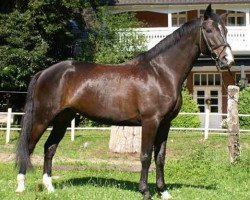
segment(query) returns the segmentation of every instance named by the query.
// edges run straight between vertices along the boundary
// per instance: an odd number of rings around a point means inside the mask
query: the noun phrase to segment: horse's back
[[[130,67],[111,65],[103,65],[91,63],[72,61],[63,61],[52,66],[43,71],[37,82],[35,96],[35,101],[40,110],[47,110],[57,113],[66,108],[70,108],[76,111],[93,118],[102,118],[108,121],[115,121],[119,122],[128,120],[133,121],[136,123],[138,122],[137,115],[138,115],[137,104],[135,89],[132,82],[136,75]]]

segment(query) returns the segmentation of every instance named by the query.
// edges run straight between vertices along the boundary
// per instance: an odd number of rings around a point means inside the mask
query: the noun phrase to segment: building
[[[250,81],[250,4],[250,0],[164,0],[119,0],[117,1],[112,1],[109,8],[116,13],[131,11],[129,12],[135,12],[137,18],[146,23],[145,27],[135,30],[139,33],[145,35],[147,42],[147,48],[150,49],[160,41],[179,27],[185,22],[202,16],[208,4],[211,3],[214,10],[217,14],[228,13],[227,20],[227,24],[228,32],[227,39],[232,48],[235,58],[235,66],[232,67],[232,76],[226,71],[217,71],[214,61],[207,57],[201,56],[195,64],[187,79],[186,84],[189,91],[197,101],[201,112],[205,112],[205,107],[209,108],[212,113],[226,113],[227,109],[227,85],[234,84],[234,80],[238,81],[246,75],[245,81]],[[222,119],[220,115],[211,119],[210,127],[214,128],[218,128]],[[210,100],[211,104],[210,105],[206,105],[207,100]]]

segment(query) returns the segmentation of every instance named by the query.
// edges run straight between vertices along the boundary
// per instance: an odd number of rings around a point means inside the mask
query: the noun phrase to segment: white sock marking
[[[44,185],[47,189],[49,193],[51,192],[55,192],[53,191],[55,190],[52,183],[52,178],[48,176],[48,175],[46,172],[43,176],[43,183]]]
[[[18,193],[22,193],[25,189],[25,175],[23,174],[18,174],[17,177],[17,181],[18,185],[16,191]]]
[[[172,196],[167,192],[169,191],[165,191],[161,193],[162,197],[161,195],[162,199],[163,200],[168,200],[172,199]]]

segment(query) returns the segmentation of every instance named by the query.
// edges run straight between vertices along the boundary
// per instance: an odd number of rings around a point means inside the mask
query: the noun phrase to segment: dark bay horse
[[[182,84],[191,70],[194,62],[200,54],[209,55],[222,68],[229,68],[234,61],[231,49],[226,39],[225,15],[218,16],[214,13],[209,4],[203,17],[186,23],[150,50],[125,63],[116,65],[106,65],[72,61],[65,61],[54,65],[36,74],[29,85],[24,117],[22,121],[22,127],[17,152],[17,162],[20,168],[17,178],[18,182],[17,192],[24,192],[25,175],[27,168],[31,165],[30,156],[40,138],[50,123],[54,126],[44,146],[44,159],[43,182],[49,192],[54,191],[51,178],[52,159],[59,143],[64,136],[67,126],[77,112],[91,119],[110,124],[138,126],[142,125],[142,132],[141,153],[140,157],[142,166],[139,190],[147,200],[151,199],[148,186],[148,172],[153,150],[156,167],[156,188],[165,200],[171,198],[166,189],[164,178],[164,168],[167,139],[171,120],[175,118],[180,110],[182,99],[181,94]]]

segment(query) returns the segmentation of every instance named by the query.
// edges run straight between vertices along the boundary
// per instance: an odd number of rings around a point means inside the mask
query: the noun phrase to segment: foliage
[[[41,69],[46,62],[46,55],[48,48],[48,44],[38,33],[30,34],[29,29],[32,29],[33,25],[31,19],[31,12],[22,13],[15,11],[7,15],[1,15],[0,22],[0,29],[1,41],[2,43],[0,47],[0,79],[2,80],[0,84],[0,88],[4,88],[5,90],[12,89],[14,85],[14,87],[22,88],[26,86],[27,79],[29,80],[30,75],[34,73],[34,71]]]
[[[80,116],[79,121],[79,125],[77,126],[84,127],[106,127],[109,125],[102,124],[98,122],[94,121],[82,116]]]
[[[13,2],[12,9],[5,10],[1,9],[0,18],[0,76],[1,82],[0,87],[6,90],[17,89],[24,90],[26,88],[31,76],[36,72],[60,60],[72,57],[71,46],[74,40],[68,21],[72,19],[77,20],[81,19],[80,14],[74,11],[85,5],[79,0],[69,3],[68,1],[60,0],[52,0],[42,1],[38,0],[26,1],[18,0]]]
[[[110,14],[105,7],[97,11],[97,7],[111,2],[107,0],[77,0],[73,1],[59,0],[48,0],[44,1],[38,0],[16,0],[10,1],[6,0],[2,0],[0,6],[0,90],[26,90],[32,75],[41,70],[59,61],[72,58],[91,62],[110,63],[119,63],[131,58],[136,53],[141,51],[143,46],[143,41],[142,37],[135,36],[131,31],[127,31],[126,39],[121,40],[118,33],[121,29],[139,27],[140,23],[135,20],[135,16],[129,13],[119,14]],[[84,10],[88,10],[89,8],[93,10],[95,18],[93,27],[86,28],[87,26],[84,14]],[[72,21],[77,24],[82,38],[80,38],[72,29]],[[79,39],[82,45],[82,53],[75,55],[75,45],[79,43]]]
[[[175,127],[193,127],[195,128],[200,127],[200,120],[198,115],[178,115],[172,122],[172,126]],[[197,103],[192,97],[189,93],[187,89],[184,89],[182,92],[182,97],[183,101],[182,105],[181,110],[180,112],[193,113],[198,113],[199,111],[199,109]]]
[[[120,63],[125,61],[134,57],[137,53],[145,50],[145,40],[142,36],[135,33],[131,28],[137,28],[142,26],[142,23],[138,21],[133,13],[129,13],[111,14],[109,10],[105,7],[98,10],[97,15],[98,21],[95,22],[94,26],[91,31],[88,35],[88,39],[83,42],[83,46],[81,54],[77,57],[80,59],[90,60],[99,63],[104,63],[109,64]]]
[[[239,96],[239,101],[238,108],[239,114],[249,114],[250,112],[250,105],[249,107],[250,99],[250,86],[249,86],[244,89],[240,91]],[[249,129],[250,129],[250,117],[239,117],[240,128]]]

